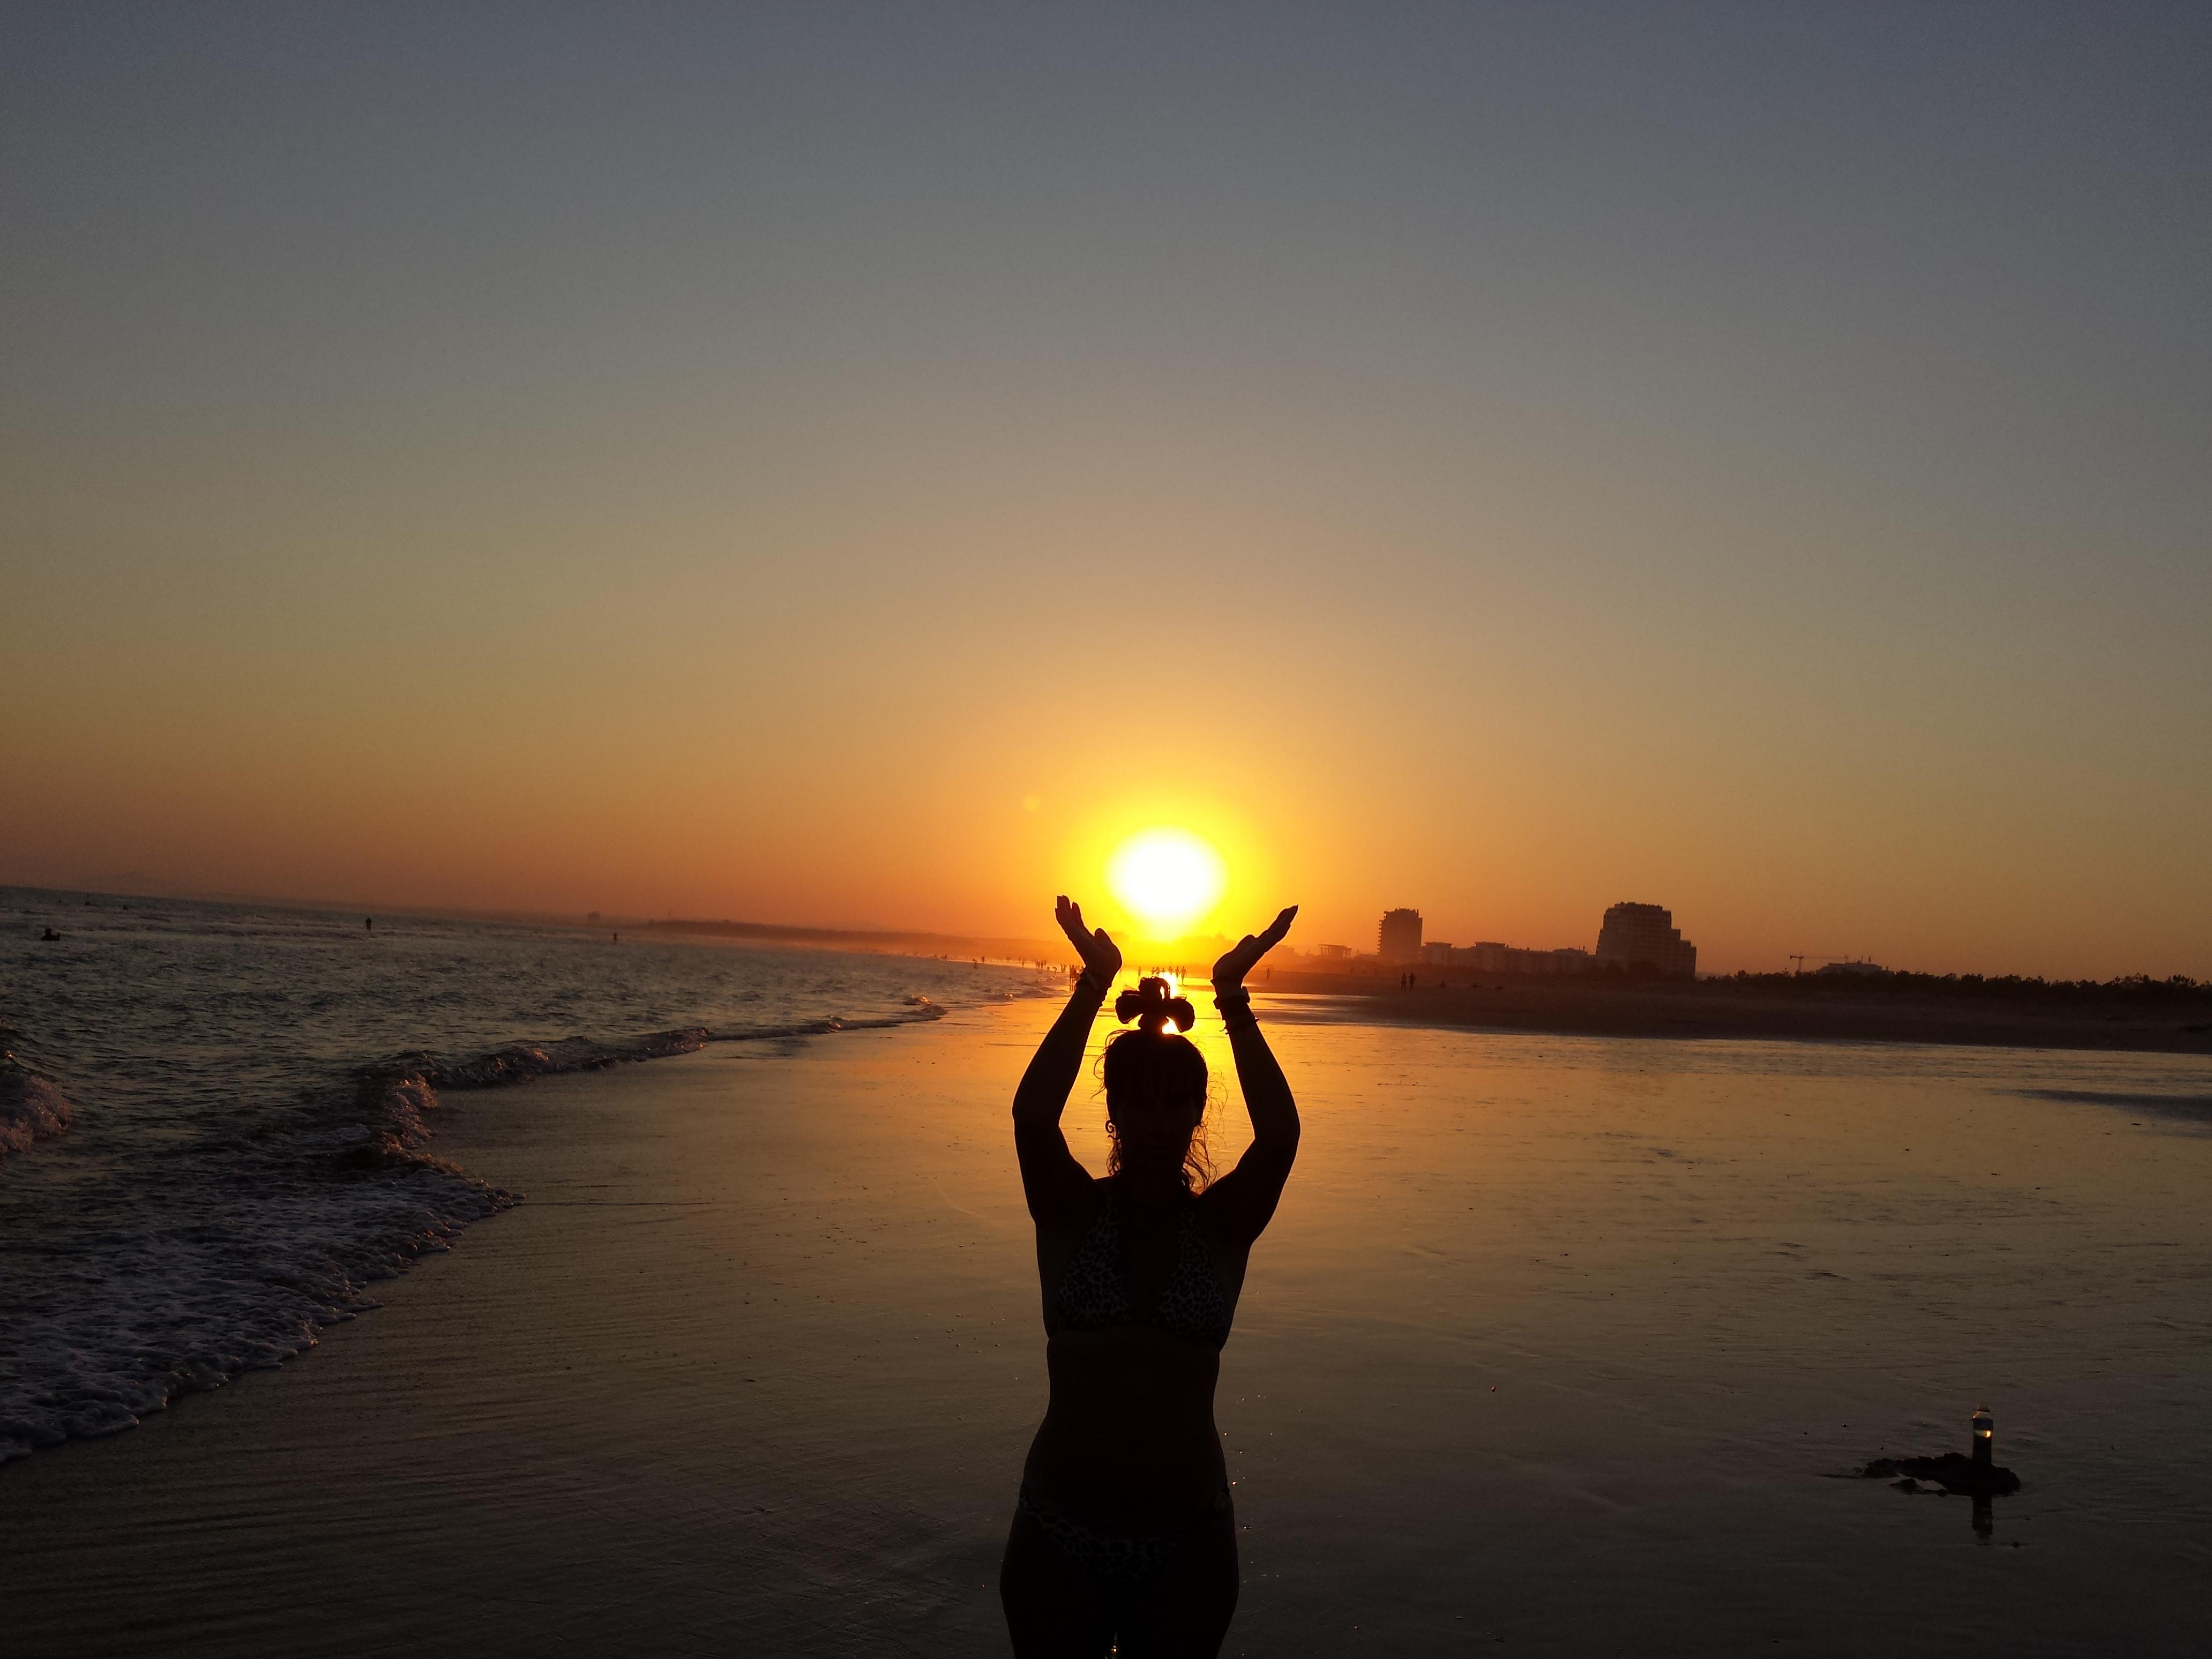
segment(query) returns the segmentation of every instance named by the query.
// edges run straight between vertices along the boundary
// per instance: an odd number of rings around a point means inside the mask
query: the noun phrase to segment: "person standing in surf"
[[[1110,1147],[1106,1176],[1095,1180],[1071,1153],[1059,1124],[1096,1018],[1121,968],[1121,953],[1103,929],[1086,928],[1079,906],[1060,896],[1056,917],[1085,963],[1070,1000],[1027,1068],[1012,1103],[1016,1147],[1037,1243],[1050,1400],[1027,1460],[1002,1566],[1001,1598],[1017,1659],[1103,1656],[1217,1655],[1233,1614],[1240,1586],[1233,1509],[1212,1404],[1220,1362],[1252,1246],[1273,1215],[1295,1158],[1301,1128],[1291,1091],[1253,1015],[1244,975],[1291,928],[1295,905],[1228,951],[1213,966],[1213,1000],[1226,1028],[1253,1133],[1252,1144],[1230,1173],[1212,1180],[1200,1131],[1209,1087],[1205,1058],[1188,1036],[1195,1011],[1158,978],[1117,999],[1116,1018],[1134,1026],[1108,1042],[1103,1061]]]

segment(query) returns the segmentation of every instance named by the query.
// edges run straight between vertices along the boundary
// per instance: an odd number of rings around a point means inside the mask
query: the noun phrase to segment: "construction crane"
[[[1796,964],[1796,973],[1802,976],[1804,972],[1802,963],[1812,956],[1820,956],[1826,961],[1832,963],[1840,960],[1849,960],[1848,954],[1832,951],[1810,952],[1785,953],[1785,958]]]

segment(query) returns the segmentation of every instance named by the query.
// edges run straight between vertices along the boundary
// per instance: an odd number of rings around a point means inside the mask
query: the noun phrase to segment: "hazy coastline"
[[[1843,986],[1731,981],[1609,980],[1597,976],[1501,980],[1413,969],[1413,987],[1379,982],[1376,974],[1274,973],[1267,988],[1279,996],[1352,1000],[1360,1018],[1387,1022],[1565,1035],[1679,1038],[1869,1042],[2212,1054],[2212,994],[2200,988],[2132,999],[2107,987],[2083,992],[2053,987],[2017,996],[1936,992],[1859,981]]]

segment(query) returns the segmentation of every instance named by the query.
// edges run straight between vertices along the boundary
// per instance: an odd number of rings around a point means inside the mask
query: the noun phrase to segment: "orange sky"
[[[1490,39],[1476,20],[1359,31],[1309,20],[1259,44],[1205,24],[1042,21],[962,40],[702,22],[609,69],[587,14],[532,42],[381,40],[369,16],[165,46],[158,10],[103,33],[58,15],[9,56],[3,208],[38,254],[5,278],[10,337],[1,385],[0,881],[1043,934],[1056,890],[1100,902],[1113,839],[1155,821],[1189,824],[1231,855],[1226,932],[1304,902],[1294,944],[1371,944],[1382,908],[1419,906],[1433,939],[1589,946],[1612,901],[1668,903],[1712,970],[1847,953],[1931,970],[2212,974],[2212,501],[2201,100],[2138,95],[2162,59],[2147,46],[1987,55],[1934,22],[1913,54],[1761,23],[1733,56],[1626,28]],[[2054,87],[2087,113],[2054,127]]]

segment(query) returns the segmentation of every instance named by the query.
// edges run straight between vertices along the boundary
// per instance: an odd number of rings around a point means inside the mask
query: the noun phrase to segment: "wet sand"
[[[1308,1121],[1300,1167],[1255,1267],[1224,1363],[1219,1407],[1244,1531],[1245,1591],[1228,1653],[2203,1652],[2212,1650],[2202,1590],[2212,1565],[2212,1133],[2141,1103],[2212,1095],[2212,1071],[2195,1060],[1896,1048],[1607,1041],[1306,1023],[1271,1020]],[[1011,1088],[1051,1006],[1021,1003],[917,1028],[702,1054],[456,1098],[438,1149],[527,1200],[388,1287],[387,1307],[334,1331],[305,1359],[182,1403],[129,1434],[44,1452],[0,1474],[0,1555],[9,1654],[960,1654],[1003,1652],[994,1571],[1022,1457],[1044,1400],[1037,1291],[1005,1116]],[[1968,1410],[1996,1410],[1999,1454],[2027,1482],[1978,1543],[1966,1504],[1825,1475],[1873,1457],[1962,1449]],[[1080,1085],[1070,1115],[1078,1155],[1099,1162],[1098,1107]]]

